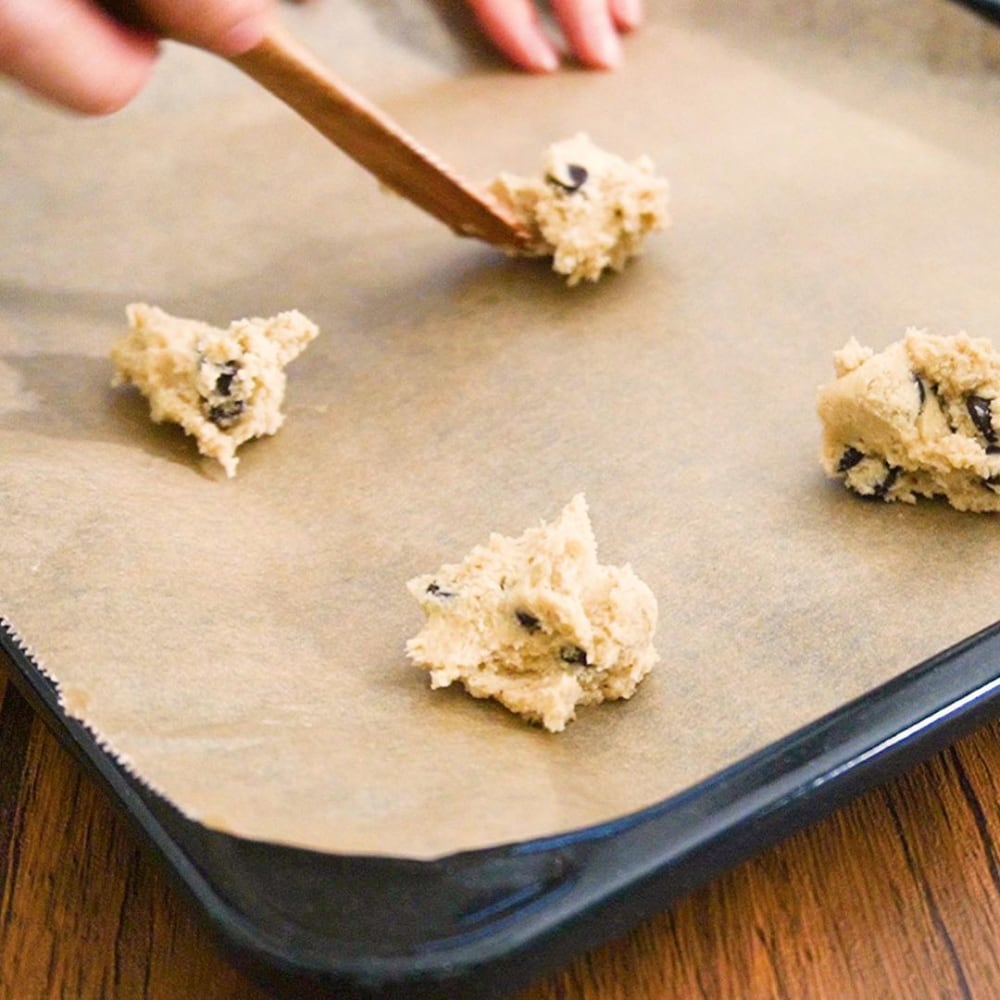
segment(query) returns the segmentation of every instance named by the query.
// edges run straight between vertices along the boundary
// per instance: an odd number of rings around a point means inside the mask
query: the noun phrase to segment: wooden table
[[[522,994],[519,1000],[660,1000],[671,998],[991,998],[1000,994],[1000,722],[982,729],[890,784],[870,792],[820,823],[737,868],[621,940],[579,958],[573,965]],[[0,672],[0,999],[138,1000],[261,1000],[267,995],[232,967],[107,797],[62,748]]]

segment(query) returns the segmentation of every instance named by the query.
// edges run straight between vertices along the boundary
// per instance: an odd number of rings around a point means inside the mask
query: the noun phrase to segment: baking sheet
[[[654,9],[620,73],[521,78],[464,46],[439,5],[350,2],[288,13],[295,32],[464,173],[486,179],[501,168],[531,172],[544,145],[585,127],[600,144],[629,156],[648,152],[672,182],[674,224],[625,275],[571,291],[537,262],[512,261],[451,235],[378,187],[274,101],[210,56],[172,47],[149,93],[131,110],[101,123],[69,119],[6,91],[0,97],[0,233],[0,505],[0,607],[61,686],[66,706],[184,812],[219,830],[324,850],[423,857],[543,835],[606,820],[665,798],[996,620],[997,520],[927,504],[909,508],[863,504],[821,478],[814,387],[830,376],[830,354],[851,335],[880,348],[912,325],[991,336],[1000,318],[997,81],[985,27],[938,4],[883,5],[859,26],[817,4],[811,32],[797,30],[778,4],[756,6],[757,28],[744,30],[728,7]],[[514,533],[559,509],[579,489],[587,494],[603,560],[632,563],[659,598],[661,664],[631,702],[586,711],[557,737],[452,690],[432,693],[402,653],[421,616],[403,582],[463,554],[492,530]],[[322,336],[290,370],[287,424],[276,438],[245,447],[237,480],[226,482],[176,429],[151,426],[140,398],[109,387],[108,347],[121,330],[123,304],[139,298],[215,322],[297,306],[322,326]],[[904,44],[880,51],[881,21],[903,6],[922,9]]]

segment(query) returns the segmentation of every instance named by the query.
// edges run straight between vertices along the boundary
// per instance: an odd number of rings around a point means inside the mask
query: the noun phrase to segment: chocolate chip
[[[848,479],[846,485],[855,492],[863,499],[870,501],[885,500],[898,479],[903,468],[896,466],[891,466],[885,461],[871,457],[870,461],[881,461],[885,471],[882,481],[875,484],[868,490],[861,490]]]
[[[922,379],[914,372],[913,377],[917,387],[919,403],[918,406],[918,413],[922,412],[926,399],[926,389]]]
[[[585,167],[577,164],[567,164],[567,172],[570,182],[570,184],[550,174],[546,177],[549,182],[559,187],[567,193],[573,193],[577,191],[585,184],[589,177],[589,173]]]
[[[212,405],[208,408],[207,415],[208,419],[221,429],[226,430],[235,423],[246,409],[245,400],[233,400],[223,404]]]
[[[863,453],[853,447],[848,446],[845,450],[842,455],[837,467],[838,472],[843,473],[849,470],[862,461],[863,457]]]
[[[239,370],[239,365],[235,362],[227,362],[222,368],[216,380],[215,391],[223,396],[229,396],[232,390],[232,384]]]
[[[524,610],[519,609],[515,613],[518,622],[529,632],[536,632],[540,630],[541,626],[541,622],[539,618],[532,614]]]
[[[994,492],[1000,493],[1000,474],[996,474],[988,477],[984,477],[982,481],[984,486]]]
[[[997,440],[997,434],[993,426],[991,405],[992,400],[981,396],[971,395],[966,398],[966,407],[970,417],[977,429],[985,438],[987,442],[994,444]]]
[[[436,582],[432,581],[426,588],[426,593],[431,596],[441,599],[449,599],[455,597],[456,593],[443,588]]]
[[[873,491],[873,497],[884,500],[897,480],[901,471],[901,467],[896,466],[892,466],[888,468],[887,475],[881,483],[877,484]]]
[[[588,666],[586,650],[574,645],[562,647],[559,652],[560,659],[565,663],[575,665]]]

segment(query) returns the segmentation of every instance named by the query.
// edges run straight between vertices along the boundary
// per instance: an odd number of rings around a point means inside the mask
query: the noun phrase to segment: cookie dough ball
[[[156,307],[138,303],[126,308],[130,331],[113,347],[111,356],[115,369],[113,385],[132,383],[148,398],[153,422],[174,421],[196,440],[200,453],[220,461],[229,477],[235,475],[237,465],[236,448],[250,439],[276,433],[285,419],[281,411],[286,385],[285,367],[318,335],[317,326],[297,311],[284,312],[270,319],[245,319],[233,322],[227,329],[218,329],[198,320],[177,318]]]
[[[988,339],[971,339],[966,333],[938,337],[911,328],[903,339],[878,354],[853,339],[834,357],[836,380],[820,389],[817,409],[823,424],[822,464],[828,475],[841,478],[847,487],[864,497],[887,501],[915,502],[916,496],[942,497],[961,511],[1000,511],[1000,358]]]
[[[407,585],[427,617],[424,627],[407,645],[408,656],[429,673],[433,689],[460,682],[474,698],[494,698],[512,711],[557,733],[574,717],[577,706],[630,697],[659,658],[653,646],[658,607],[652,593],[629,566],[600,566],[584,496],[576,495],[554,522],[530,528],[516,539],[493,533],[487,544],[475,547],[461,563],[444,565],[436,573],[415,577]]]
[[[640,253],[647,235],[668,225],[668,181],[655,176],[652,161],[644,155],[631,163],[596,146],[584,132],[576,136],[553,145],[545,152],[542,179],[518,177],[504,172],[491,183],[490,192],[508,210],[525,225],[532,237],[528,253],[553,257],[554,270],[566,276],[571,287],[582,280],[597,281],[606,270],[622,271],[628,260]]]

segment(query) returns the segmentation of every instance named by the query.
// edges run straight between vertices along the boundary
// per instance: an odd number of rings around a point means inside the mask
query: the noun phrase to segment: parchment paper
[[[294,33],[466,176],[486,181],[501,169],[534,172],[543,146],[581,130],[623,156],[651,155],[672,184],[674,223],[625,274],[570,291],[542,262],[513,261],[449,232],[393,196],[221,60],[170,45],[150,91],[132,108],[105,121],[78,121],[5,90],[0,95],[0,513],[0,607],[61,687],[67,709],[190,817],[241,835],[329,850],[423,856],[549,834],[622,815],[684,788],[998,619],[999,521],[930,502],[913,507],[863,503],[820,474],[815,387],[832,376],[831,354],[852,335],[879,349],[913,326],[1000,338],[1000,134],[994,36],[970,16],[942,3],[653,5],[620,73],[519,77],[466,38],[467,23],[447,5],[339,0],[286,14]],[[462,556],[492,530],[513,534],[556,513],[577,490],[587,494],[603,562],[631,562],[659,599],[661,664],[631,701],[588,710],[556,737],[455,690],[432,692],[402,650],[422,620],[404,581]],[[176,428],[153,426],[137,393],[110,389],[108,353],[133,299],[218,323],[297,307],[321,325],[321,337],[290,369],[286,425],[276,437],[244,447],[238,478],[227,482]]]

